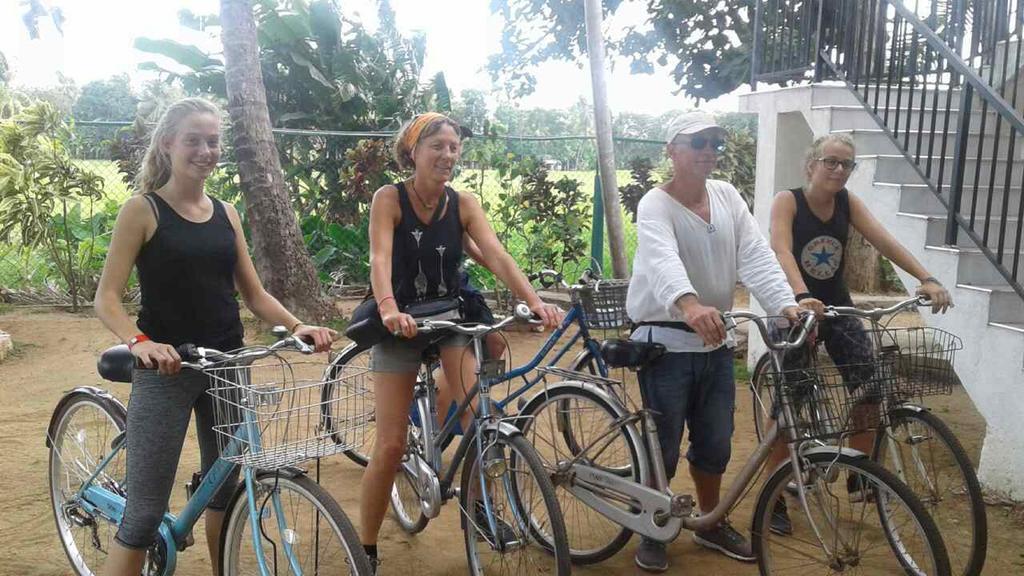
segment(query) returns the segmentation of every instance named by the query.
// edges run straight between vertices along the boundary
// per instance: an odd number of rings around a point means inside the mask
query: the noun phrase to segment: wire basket
[[[599,281],[572,289],[572,300],[581,304],[587,326],[592,329],[618,329],[628,326],[630,321],[626,313],[626,298],[629,284],[629,280],[615,279]]]
[[[884,425],[884,416],[879,408],[882,396],[891,392],[895,378],[893,356],[875,362],[837,366],[829,362],[813,362],[805,367],[767,373],[768,381],[774,399],[775,415],[779,417],[780,432],[786,432],[790,441],[820,440],[830,442],[858,433],[876,429]],[[789,417],[781,418],[782,411]]]
[[[963,348],[962,340],[954,334],[941,329],[929,327],[884,328],[879,335],[881,344],[880,356],[892,356],[896,374],[892,394],[900,398],[908,398],[935,395],[951,394],[954,386],[960,383],[954,369],[955,353]]]
[[[273,470],[332,455],[362,443],[364,432],[373,410],[372,402],[367,401],[366,392],[348,372],[329,375],[326,363],[313,361],[289,361],[278,355],[273,355],[244,366],[231,365],[206,369],[212,383],[208,393],[214,398],[215,430],[222,458],[245,466]]]

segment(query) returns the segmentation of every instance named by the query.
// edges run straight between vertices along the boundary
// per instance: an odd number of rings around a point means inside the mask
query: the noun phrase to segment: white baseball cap
[[[671,122],[666,133],[666,143],[671,144],[677,135],[684,134],[682,135],[694,134],[712,128],[720,130],[724,132],[724,130],[716,121],[713,116],[705,112],[697,111],[692,111],[681,115]]]

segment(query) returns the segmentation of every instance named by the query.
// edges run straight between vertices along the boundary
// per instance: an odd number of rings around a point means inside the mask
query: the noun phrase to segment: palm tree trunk
[[[238,166],[241,188],[246,200],[246,218],[250,228],[255,264],[264,286],[290,310],[306,321],[322,320],[329,308],[322,296],[316,271],[305,247],[292,205],[284,189],[283,176],[271,128],[260,64],[253,7],[251,0],[221,0],[222,41],[224,46],[226,86],[234,152]]]

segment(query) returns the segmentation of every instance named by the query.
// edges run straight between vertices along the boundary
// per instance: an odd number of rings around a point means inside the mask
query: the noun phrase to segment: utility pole
[[[605,50],[602,32],[602,9],[600,0],[585,0],[585,18],[594,103],[595,127],[597,138],[599,172],[603,197],[604,209],[612,261],[613,274],[615,278],[626,278],[629,274],[629,267],[626,259],[622,215],[616,178],[614,153],[610,112],[608,108],[605,69]]]

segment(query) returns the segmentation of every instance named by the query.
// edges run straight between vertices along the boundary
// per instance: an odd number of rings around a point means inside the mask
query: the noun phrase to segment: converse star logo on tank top
[[[835,237],[822,235],[815,238],[806,244],[802,251],[800,261],[801,265],[808,275],[819,280],[824,280],[832,278],[838,270],[842,261],[843,253],[843,247]]]

